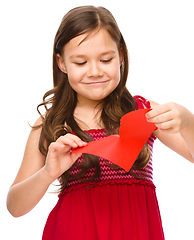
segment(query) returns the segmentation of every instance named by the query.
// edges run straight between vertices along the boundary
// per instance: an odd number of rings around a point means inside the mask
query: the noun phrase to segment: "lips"
[[[110,80],[107,80],[103,81],[98,81],[88,82],[84,82],[84,84],[89,85],[98,85],[103,84],[108,82]]]

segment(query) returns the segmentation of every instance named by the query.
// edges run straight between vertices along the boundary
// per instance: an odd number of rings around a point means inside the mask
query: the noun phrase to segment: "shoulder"
[[[45,114],[43,115],[41,115],[35,122],[32,127],[34,129],[38,128],[42,128],[42,125],[45,118]]]
[[[152,100],[149,100],[151,108],[158,105],[160,104]]]
[[[31,131],[28,138],[26,145],[22,162],[19,170],[15,180],[12,186],[16,184],[17,183],[21,182],[28,178],[38,171],[44,166],[46,158],[43,155],[39,150],[39,142],[42,129],[41,124],[42,126],[42,117],[38,118],[32,127]]]
[[[40,138],[41,133],[43,124],[43,120],[40,116],[31,127],[31,130],[28,138],[28,142],[27,142],[28,144],[35,141],[38,142]]]
[[[32,153],[34,149],[35,150],[38,152],[38,148],[40,137],[42,130],[43,121],[42,117],[39,117],[35,122],[33,126],[31,127],[31,131],[28,138],[27,142],[26,147],[27,152],[32,150]]]

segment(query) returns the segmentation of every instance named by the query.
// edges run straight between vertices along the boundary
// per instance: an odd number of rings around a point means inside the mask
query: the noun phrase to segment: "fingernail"
[[[81,146],[84,146],[86,143],[82,141],[80,143]]]

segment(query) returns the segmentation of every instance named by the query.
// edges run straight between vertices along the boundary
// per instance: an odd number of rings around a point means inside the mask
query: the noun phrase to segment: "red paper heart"
[[[156,128],[155,124],[147,122],[145,114],[152,109],[143,109],[139,110],[133,111],[124,115],[121,119],[121,125],[119,131],[119,135],[112,135],[101,139],[96,141],[90,142],[84,147],[73,149],[71,153],[87,153],[98,156],[102,157],[109,160],[127,171],[129,171],[133,165],[138,156],[150,135]]]

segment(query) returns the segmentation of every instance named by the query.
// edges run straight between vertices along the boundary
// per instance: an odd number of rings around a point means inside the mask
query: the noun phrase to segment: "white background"
[[[16,219],[11,216],[6,209],[6,197],[8,190],[14,179],[21,163],[26,142],[30,129],[28,121],[32,124],[38,117],[36,106],[41,102],[43,94],[52,87],[52,48],[54,37],[63,16],[73,7],[91,4],[97,6],[103,6],[109,9],[116,18],[127,44],[130,56],[130,70],[127,87],[133,95],[138,94],[160,103],[166,103],[172,101],[182,104],[194,113],[193,99],[194,77],[194,8],[193,1],[183,0],[165,0],[161,1],[155,0],[123,0],[117,1],[103,0],[77,1],[47,0],[21,1],[7,0],[1,2],[0,11],[0,96],[1,108],[0,125],[1,129],[0,146],[1,160],[0,175],[1,188],[0,207],[0,238],[6,240],[14,239],[27,240],[36,240],[40,239],[48,215],[57,201],[57,194],[47,193],[36,207],[27,215]],[[193,226],[194,222],[194,196],[193,192],[194,172],[194,165],[165,147],[157,139],[154,150],[154,182],[157,187],[157,192],[166,240],[194,240]],[[51,186],[52,190],[57,188]]]

